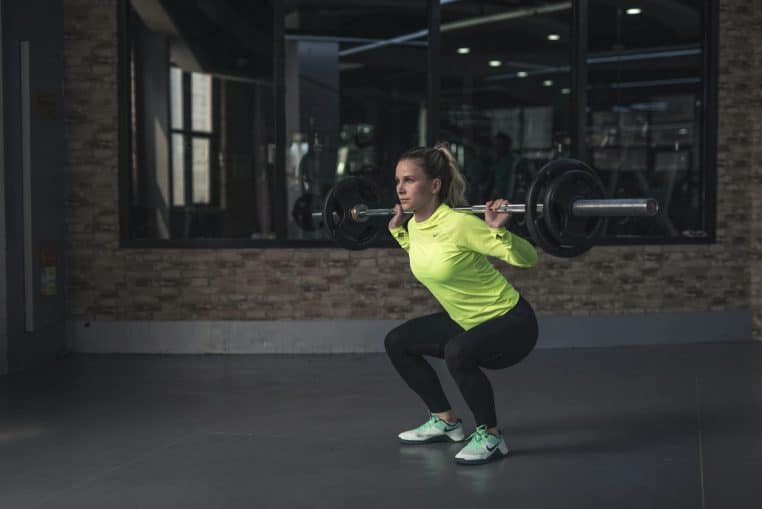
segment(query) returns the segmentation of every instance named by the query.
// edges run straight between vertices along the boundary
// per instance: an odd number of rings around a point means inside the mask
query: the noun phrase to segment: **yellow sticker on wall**
[[[40,268],[41,274],[40,291],[43,296],[55,296],[57,292],[57,247],[55,241],[42,241],[40,244]]]
[[[44,296],[54,296],[57,294],[56,275],[56,266],[48,266],[46,267],[42,267],[41,278],[41,294]]]

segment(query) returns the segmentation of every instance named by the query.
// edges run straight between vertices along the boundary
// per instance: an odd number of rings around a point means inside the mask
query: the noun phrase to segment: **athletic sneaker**
[[[469,442],[455,457],[456,462],[462,464],[482,464],[507,455],[508,449],[502,434],[499,436],[495,436],[487,432],[487,428],[484,424],[477,427],[474,433],[469,436]]]
[[[449,423],[445,421],[437,416],[432,414],[428,421],[414,429],[402,432],[398,436],[401,443],[408,444],[419,444],[435,442],[459,442],[466,438],[460,418],[456,423]]]

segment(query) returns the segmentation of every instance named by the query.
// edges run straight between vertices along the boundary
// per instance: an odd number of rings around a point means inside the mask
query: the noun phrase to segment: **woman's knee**
[[[444,352],[444,358],[447,366],[450,372],[454,373],[470,367],[476,366],[476,362],[472,359],[467,350],[462,344],[457,341],[449,341],[445,347]]]
[[[404,353],[404,345],[406,336],[400,327],[396,327],[387,333],[384,343],[387,354],[391,355]]]

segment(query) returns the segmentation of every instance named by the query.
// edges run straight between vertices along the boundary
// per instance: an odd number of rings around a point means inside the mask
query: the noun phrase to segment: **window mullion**
[[[193,154],[192,134],[192,120],[191,77],[190,72],[183,72],[183,130],[184,132],[183,139],[185,159],[183,170],[185,186],[184,184],[185,205],[189,206],[193,205],[193,180],[192,176]]]
[[[426,137],[427,145],[431,146],[438,141],[440,129],[440,91],[441,87],[440,80],[440,56],[441,44],[440,23],[441,13],[440,0],[427,0],[428,32],[427,71],[427,116]]]
[[[587,65],[588,41],[588,0],[575,0],[572,4],[572,24],[571,31],[573,44],[571,44],[571,113],[572,117],[571,130],[571,156],[586,161],[588,157],[586,146],[587,104],[587,76],[588,72]]]

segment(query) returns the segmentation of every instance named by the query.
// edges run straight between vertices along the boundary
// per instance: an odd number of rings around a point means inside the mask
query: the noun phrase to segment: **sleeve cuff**
[[[403,225],[398,227],[394,228],[389,228],[389,230],[393,237],[398,238],[402,238],[406,237],[407,233]]]
[[[510,232],[507,231],[505,227],[496,228],[490,227],[489,229],[490,233],[494,236],[494,238],[501,240],[505,240],[506,238],[510,238]]]

